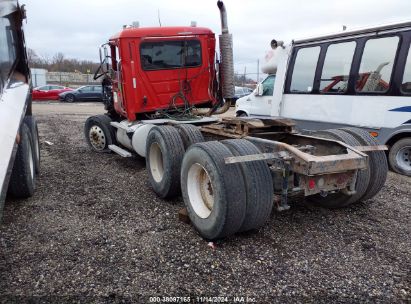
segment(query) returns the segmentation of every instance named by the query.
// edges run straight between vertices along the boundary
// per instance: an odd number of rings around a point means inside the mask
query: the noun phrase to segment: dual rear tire
[[[265,161],[258,161],[236,164],[224,164],[227,157],[261,153],[256,146],[245,140],[233,140],[204,142],[204,138],[197,127],[190,125],[180,125],[175,128],[171,126],[159,126],[153,127],[148,136],[146,148],[146,162],[150,184],[156,194],[163,198],[169,198],[182,194],[183,199],[190,219],[193,225],[204,238],[211,240],[223,238],[238,232],[257,229],[266,223],[271,213],[273,202],[273,185],[271,176],[268,166]]]
[[[387,161],[383,151],[373,151],[368,153],[368,165],[366,169],[360,170],[358,171],[355,185],[355,192],[353,195],[349,195],[342,192],[333,193],[326,196],[316,195],[309,197],[309,200],[323,207],[333,209],[346,207],[353,204],[373,198],[382,188],[386,180],[388,169]],[[315,136],[341,141],[353,147],[360,146],[377,145],[377,142],[364,130],[357,128],[344,128],[340,129],[333,129],[316,132]]]

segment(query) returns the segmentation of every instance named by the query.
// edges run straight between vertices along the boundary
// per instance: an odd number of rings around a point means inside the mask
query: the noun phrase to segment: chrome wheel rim
[[[97,151],[101,151],[105,149],[106,145],[106,138],[104,132],[99,126],[95,125],[91,127],[89,131],[89,136],[90,142],[93,148]]]

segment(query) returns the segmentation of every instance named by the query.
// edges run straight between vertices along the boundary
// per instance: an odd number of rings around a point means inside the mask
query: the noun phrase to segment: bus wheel
[[[308,197],[309,200],[317,204],[322,207],[335,209],[345,207],[357,202],[361,201],[367,190],[368,186],[370,182],[370,172],[369,168],[357,171],[357,177],[355,187],[355,194],[351,195],[348,195],[342,192],[340,192],[329,194],[325,197],[319,194]],[[357,140],[351,135],[341,130],[333,129],[328,130],[315,132],[314,136],[321,137],[336,140],[343,142],[351,146],[356,146],[360,145],[359,141]]]
[[[180,171],[184,150],[183,142],[177,130],[171,126],[154,126],[148,134],[146,145],[146,166],[148,173],[150,183],[155,193],[162,198],[168,198],[176,196],[180,194]]]
[[[193,125],[189,124],[177,124],[179,125],[175,125],[175,126],[179,133],[183,142],[185,150],[186,150],[193,144],[205,141],[203,136],[199,128]]]
[[[407,176],[411,176],[411,138],[404,138],[397,141],[391,148],[389,152],[389,162],[392,170],[396,172]]]
[[[388,169],[387,158],[384,151],[374,151],[372,152],[368,152],[369,160],[370,179],[370,183],[362,199],[365,200],[371,199],[373,197],[379,192],[384,185],[387,177]],[[359,128],[349,127],[347,128],[340,129],[350,134],[356,138],[360,143],[360,144],[365,146],[372,145],[378,145],[378,142],[366,131]],[[411,163],[409,168],[411,169]]]
[[[221,143],[216,141],[210,141],[196,144],[191,146],[184,155],[181,171],[181,186],[183,199],[188,212],[189,217],[193,225],[203,238],[210,240],[223,238],[231,235],[239,231],[243,223],[246,213],[246,193],[245,186],[240,167],[236,164],[226,165],[224,159],[233,156],[229,149]]]
[[[108,146],[116,143],[115,136],[115,132],[114,128],[110,125],[111,119],[108,115],[96,115],[88,118],[85,123],[84,132],[86,140],[90,147],[96,152],[102,153],[103,152],[110,152]]]
[[[255,161],[251,162],[238,163],[245,183],[246,197],[246,215],[243,223],[239,230],[240,231],[246,231],[259,228],[265,224],[269,218],[273,205],[273,183],[271,174],[268,165],[265,161]],[[262,153],[255,145],[248,141],[243,139],[234,139],[232,140],[225,140],[221,142],[232,152],[234,156],[242,156]]]
[[[33,195],[35,188],[35,163],[34,146],[33,141],[30,130],[25,123],[23,123],[20,132],[20,141],[17,152],[14,162],[12,173],[10,178],[8,192],[15,197],[20,198],[27,198]]]

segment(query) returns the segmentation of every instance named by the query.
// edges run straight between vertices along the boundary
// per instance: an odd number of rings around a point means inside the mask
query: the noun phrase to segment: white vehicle
[[[19,6],[18,1],[0,1],[0,127],[0,220],[7,193],[19,198],[27,198],[34,194],[36,178],[39,172],[40,153],[39,148],[37,123],[31,112],[31,79],[25,47],[22,22],[25,17],[24,7]]]
[[[364,128],[381,144],[388,145],[390,149],[388,155],[389,163],[394,171],[411,176],[411,56],[410,52],[411,30],[411,22],[407,22],[359,30],[314,38],[295,41],[286,46],[273,40],[272,45],[273,50],[268,53],[263,71],[269,74],[267,78],[259,84],[254,94],[238,99],[236,105],[236,116],[279,116],[294,119],[301,130],[317,130],[354,126]]]

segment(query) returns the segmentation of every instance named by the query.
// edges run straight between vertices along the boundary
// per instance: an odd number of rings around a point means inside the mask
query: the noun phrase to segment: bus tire
[[[112,152],[108,147],[109,145],[116,144],[115,129],[109,123],[113,120],[107,115],[96,115],[88,118],[85,123],[84,129],[84,133],[86,140],[88,144],[95,152],[102,153]]]
[[[167,198],[174,197],[180,194],[180,172],[182,160],[184,152],[183,142],[177,130],[171,126],[154,126],[148,134],[146,145],[146,166],[151,186],[156,194],[162,198]]]
[[[246,213],[244,221],[239,231],[245,231],[257,229],[264,225],[268,220],[272,210],[273,204],[273,192],[274,194],[272,177],[268,165],[265,161],[255,161],[251,162],[247,162],[239,163],[239,165],[245,185],[246,197]],[[234,156],[242,156],[262,153],[255,145],[248,141],[243,139],[231,139],[222,141],[223,144],[231,151]]]
[[[186,150],[193,144],[203,142],[205,141],[203,136],[199,128],[193,125],[189,124],[176,124],[175,127],[179,133],[183,142],[184,148]]]
[[[29,115],[31,116],[26,116],[23,121],[28,127],[30,131],[32,138],[33,144],[34,150],[33,148],[34,157],[35,163],[34,161],[36,175],[38,176],[40,172],[40,163],[41,157],[40,152],[39,135],[37,122],[34,116]]]
[[[188,212],[189,217],[193,225],[203,238],[210,240],[220,239],[231,235],[239,231],[243,223],[246,213],[246,195],[244,181],[241,177],[241,168],[236,164],[226,165],[224,159],[233,155],[227,147],[221,143],[216,141],[193,144],[187,151],[184,156],[181,171],[181,186],[183,199]]]
[[[35,190],[35,163],[34,146],[30,130],[28,126],[24,122],[20,129],[20,141],[18,145],[16,156],[14,162],[12,171],[9,183],[8,192],[13,196],[17,198],[27,198],[32,196]]]
[[[369,157],[370,183],[364,196],[362,200],[367,200],[373,198],[381,189],[384,185],[387,177],[388,169],[387,158],[384,151],[375,151],[366,153]],[[372,145],[378,145],[378,142],[366,131],[362,129],[358,128],[351,127],[350,127],[340,129],[350,134],[356,138],[360,143],[360,144],[365,146]],[[411,169],[411,163],[410,165],[410,171]]]
[[[397,173],[402,174],[407,176],[411,176],[411,138],[404,138],[399,140],[390,148],[388,156],[390,165],[393,171]]]
[[[334,209],[346,207],[357,202],[361,201],[367,189],[370,182],[370,172],[369,168],[362,170],[358,170],[357,174],[357,178],[355,187],[356,193],[352,195],[348,195],[341,192],[330,194],[324,197],[319,194],[314,195],[309,197],[308,199],[313,202],[322,207]],[[329,130],[319,131],[314,134],[314,136],[337,140],[345,143],[351,146],[358,146],[359,142],[351,135],[343,131],[335,129],[331,129]]]

